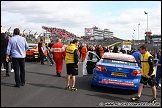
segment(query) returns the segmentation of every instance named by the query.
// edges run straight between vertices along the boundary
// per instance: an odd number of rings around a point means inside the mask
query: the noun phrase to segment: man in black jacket
[[[43,40],[42,38],[38,44],[38,48],[39,56],[41,64],[44,64],[44,56],[42,48],[43,44]]]
[[[1,33],[1,68],[3,63],[4,70],[5,68],[6,70],[6,77],[7,77],[11,76],[9,74],[9,62],[6,61],[6,52],[8,43],[8,39],[6,38],[6,34],[5,33]]]

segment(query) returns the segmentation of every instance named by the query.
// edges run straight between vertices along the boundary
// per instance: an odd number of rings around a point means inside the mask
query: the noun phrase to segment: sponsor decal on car
[[[99,82],[102,84],[111,84],[123,86],[134,86],[134,83],[132,82],[120,82],[116,80],[111,80],[103,79]]]
[[[130,56],[126,55],[128,56],[123,56],[123,53],[122,55],[117,53],[118,54],[107,54],[105,53],[102,57],[102,58],[106,58],[115,59],[113,58],[117,59],[117,58],[129,61],[133,61],[131,62],[135,61],[135,58],[132,56]]]

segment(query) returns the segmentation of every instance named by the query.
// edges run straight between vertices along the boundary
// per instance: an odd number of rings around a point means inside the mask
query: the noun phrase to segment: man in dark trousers
[[[14,35],[9,39],[7,48],[6,57],[6,61],[9,62],[10,58],[10,54],[12,58],[12,60],[14,71],[15,81],[16,83],[14,87],[18,87],[19,89],[20,85],[23,86],[25,85],[25,64],[26,50],[28,49],[28,45],[26,39],[24,37],[20,36],[20,32],[19,28],[15,28],[13,32]]]
[[[5,33],[1,33],[1,65],[2,67],[2,63],[5,70],[6,68],[6,77],[7,77],[11,76],[9,74],[9,62],[7,62],[5,58],[6,58],[6,52],[7,48],[8,40],[6,37]]]
[[[44,64],[44,56],[43,52],[42,47],[44,43],[43,44],[43,40],[42,38],[38,44],[38,48],[39,56],[41,64]]]
[[[54,44],[53,40],[51,40],[51,41],[48,45],[48,46],[50,49],[51,51],[51,49]],[[53,59],[54,59],[54,53],[49,52],[51,53],[49,54],[51,54]]]

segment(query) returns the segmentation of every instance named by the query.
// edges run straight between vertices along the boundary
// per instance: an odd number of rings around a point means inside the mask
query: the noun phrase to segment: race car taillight
[[[95,66],[96,70],[103,72],[106,72],[108,70],[104,67],[102,66],[96,66],[96,68]]]
[[[131,75],[134,76],[140,76],[141,75],[141,71],[137,70],[134,70]]]

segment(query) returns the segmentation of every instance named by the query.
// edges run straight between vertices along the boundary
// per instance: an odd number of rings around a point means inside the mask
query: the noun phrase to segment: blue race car
[[[87,67],[83,66],[83,75],[90,74],[92,74],[91,85],[92,86],[101,86],[115,88],[126,89],[138,91],[139,86],[140,82],[141,74],[140,67],[138,67],[138,65],[135,59],[132,55],[116,53],[104,53],[104,54],[101,59],[93,52],[88,52],[86,59],[86,66]]]

